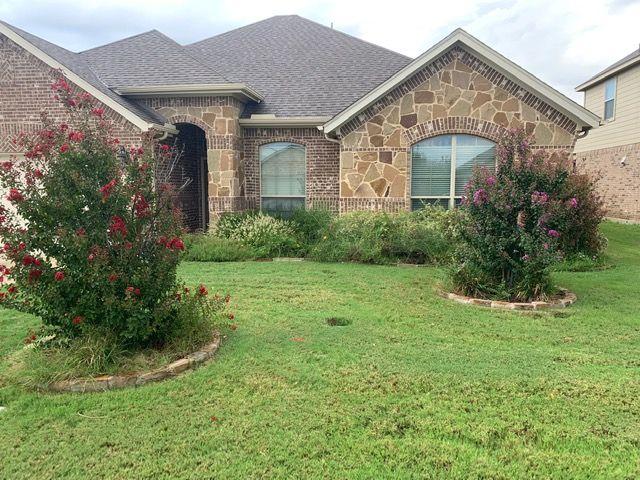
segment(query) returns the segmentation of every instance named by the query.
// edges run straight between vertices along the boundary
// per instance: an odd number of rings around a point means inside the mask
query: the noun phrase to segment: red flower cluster
[[[40,266],[41,264],[41,260],[29,255],[25,255],[22,262],[24,266],[34,265],[36,266]]]
[[[104,114],[104,109],[102,108],[98,108],[96,107],[91,110],[92,115],[96,116],[97,117],[102,117]]]
[[[119,277],[116,273],[111,273],[108,277],[108,281],[111,283],[115,282]]]
[[[71,131],[67,136],[68,139],[75,142],[80,142],[84,140],[85,136],[84,132],[78,131]]]
[[[83,320],[81,316],[75,316],[72,320],[72,324],[77,326],[77,325],[81,324]]]
[[[164,246],[169,249],[174,250],[184,250],[184,243],[181,239],[176,237],[170,240],[163,236],[162,235],[159,239],[158,243]]]
[[[134,209],[136,216],[141,217],[146,216],[149,212],[149,208],[150,206],[148,202],[142,194],[136,194],[134,197]]]
[[[10,188],[9,194],[7,196],[7,200],[11,201],[12,202],[19,202],[24,200],[24,196],[23,195],[20,191],[15,188]]]
[[[61,271],[57,271],[54,276],[54,277],[56,281],[60,281],[64,280],[65,276],[63,272]]]
[[[13,162],[9,161],[6,161],[2,163],[2,168],[6,170],[11,170],[13,167]]]
[[[61,76],[51,85],[51,89],[54,91],[59,91],[70,92],[70,86],[62,76]]]
[[[66,143],[61,145],[59,151],[64,154],[65,153],[69,150],[69,145]]]
[[[43,272],[41,269],[34,269],[29,272],[28,277],[29,281],[37,280],[38,279],[42,276]]]
[[[131,294],[136,294],[134,295],[139,296],[141,292],[139,288],[136,288],[132,286],[128,286],[126,290],[127,292]]]
[[[117,181],[118,180],[114,179],[109,182],[100,188],[99,190],[102,194],[102,198],[103,202],[107,200],[110,196],[112,191],[115,187],[117,185]]]
[[[114,215],[112,218],[112,223],[109,229],[110,234],[113,235],[119,232],[125,238],[128,234],[128,230],[124,221],[120,216]]]
[[[205,285],[201,284],[199,287],[198,291],[198,295],[202,296],[206,296],[208,295],[208,291]]]
[[[83,238],[86,234],[86,230],[84,228],[80,227],[77,229],[76,230],[76,236]]]

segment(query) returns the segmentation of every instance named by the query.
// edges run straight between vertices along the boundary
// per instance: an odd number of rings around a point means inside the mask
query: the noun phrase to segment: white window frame
[[[615,120],[616,112],[617,85],[617,77],[613,76],[615,77],[610,78],[604,82],[604,92],[603,115],[603,122],[611,122]],[[606,106],[608,102],[612,102],[613,107],[611,117],[606,118]],[[607,87],[609,84],[613,84],[613,94],[611,98],[607,98]]]
[[[457,135],[469,135],[478,137],[490,141],[495,144],[493,141],[477,135],[463,133],[457,134],[444,134],[452,137],[451,142],[451,155],[450,178],[450,195],[442,196],[418,196],[410,195],[410,202],[412,205],[414,199],[419,200],[437,200],[448,199],[448,208],[452,209],[456,207],[456,200],[462,199],[462,195],[455,195],[456,170],[457,162]],[[412,166],[413,164],[413,157],[412,159]],[[497,160],[496,162],[496,169],[497,167]],[[412,152],[413,150],[413,144],[412,146]],[[416,142],[416,144],[421,142]]]
[[[262,144],[258,147],[258,158],[260,190],[259,203],[259,210],[263,211],[263,198],[288,198],[303,199],[303,207],[306,211],[307,181],[307,149],[306,145],[290,141],[275,141]],[[287,144],[299,146],[303,149],[304,153],[304,195],[264,195],[262,186],[263,182],[262,177],[262,158],[261,149],[273,144]]]

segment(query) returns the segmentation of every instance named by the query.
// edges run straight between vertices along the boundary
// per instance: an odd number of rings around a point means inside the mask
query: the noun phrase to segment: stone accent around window
[[[371,107],[359,116],[360,124],[356,127],[354,121],[347,125],[347,134],[341,138],[340,198],[369,199],[374,198],[405,199],[405,208],[409,208],[411,160],[411,146],[419,141],[436,135],[462,133],[480,136],[497,142],[504,128],[523,127],[528,134],[534,135],[538,146],[558,151],[572,151],[575,141],[575,126],[543,103],[532,101],[529,94],[522,89],[516,89],[502,77],[493,76],[494,82],[484,76],[493,72],[464,51],[453,51],[444,56],[448,62],[415,87],[416,76],[395,89],[382,102],[387,102],[396,95],[397,99],[374,114],[375,108]],[[374,207],[397,209],[397,200],[386,202],[369,202]],[[539,110],[532,108],[532,104],[550,113],[558,121],[553,121]],[[341,202],[341,205],[358,205],[362,202]],[[481,68],[482,73],[473,68]]]

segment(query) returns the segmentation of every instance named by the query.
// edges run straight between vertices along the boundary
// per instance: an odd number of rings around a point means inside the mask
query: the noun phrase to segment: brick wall
[[[597,189],[603,200],[609,217],[624,219],[640,220],[640,143],[582,152],[574,154],[576,172],[589,174],[593,178],[597,179]],[[625,157],[625,164],[620,163]]]
[[[306,201],[307,207],[325,208],[337,212],[339,199],[339,145],[324,138],[323,134],[316,128],[243,128],[245,179],[245,186],[248,205],[260,206],[260,172],[259,149],[261,145],[276,142],[291,142],[305,146],[306,160]]]
[[[59,75],[56,71],[4,36],[0,36],[0,153],[19,153],[12,141],[20,132],[35,132],[41,128],[40,113],[46,110],[50,118],[56,121],[68,120],[66,113],[60,104],[53,99],[50,86]],[[141,131],[114,111],[98,102],[98,106],[105,108],[105,116],[114,122],[114,135],[118,136],[124,145],[141,145]],[[79,91],[80,87],[70,84]]]

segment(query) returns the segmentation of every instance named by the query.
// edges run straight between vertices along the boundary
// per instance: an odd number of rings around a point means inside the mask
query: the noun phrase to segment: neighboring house
[[[50,98],[49,83],[59,67],[70,81],[102,102],[125,144],[140,142],[142,132],[151,131],[178,143],[185,150],[180,169],[194,181],[181,194],[181,205],[190,228],[205,228],[210,214],[256,208],[286,213],[297,206],[322,207],[341,212],[363,209],[406,210],[433,201],[450,207],[458,203],[474,164],[495,165],[495,144],[504,128],[523,127],[537,138],[537,144],[564,156],[573,150],[577,135],[598,125],[599,118],[459,28],[415,60],[296,16],[278,16],[183,47],[155,30],[80,53],[73,53],[0,21],[0,151],[7,155],[15,151],[10,139],[19,132],[37,129],[39,109],[46,108],[58,116],[60,109]]]
[[[575,152],[575,160],[578,171],[586,172],[599,179],[598,188],[607,208],[609,217],[640,220],[640,48],[607,68],[576,88],[576,91],[584,91],[584,107],[601,117],[601,126],[577,141]]]

